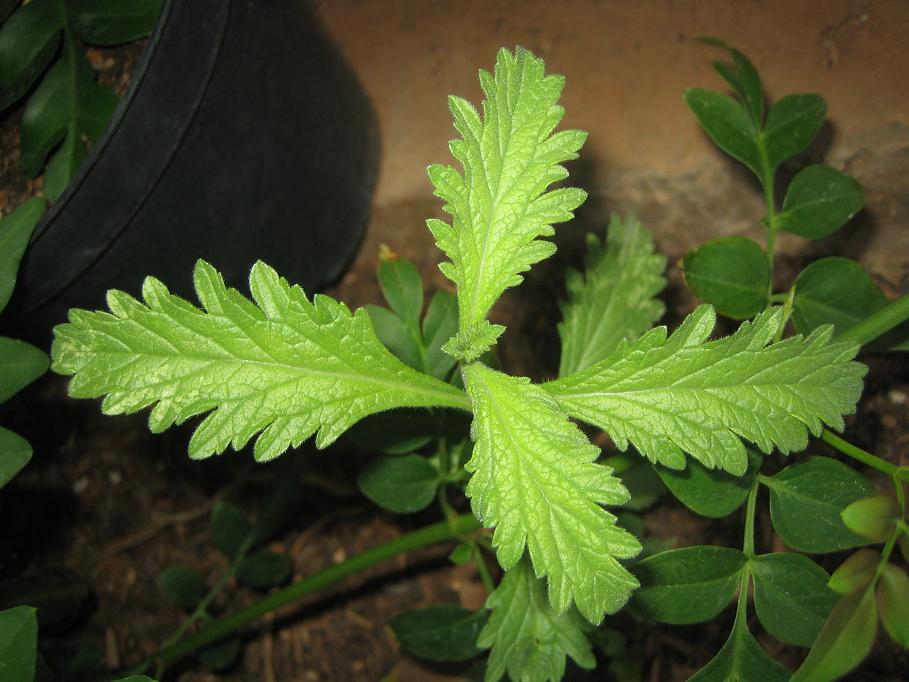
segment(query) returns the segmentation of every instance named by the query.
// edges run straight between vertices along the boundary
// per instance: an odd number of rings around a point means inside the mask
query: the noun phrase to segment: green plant
[[[119,100],[114,90],[96,81],[95,71],[79,45],[109,46],[135,41],[148,35],[154,25],[162,5],[161,0],[32,0],[21,4],[16,0],[2,0],[0,8],[0,112],[28,95],[20,126],[21,161],[27,176],[36,177],[46,168],[43,188],[44,196],[55,202],[74,176],[87,154],[86,141],[94,142],[102,133]],[[40,84],[32,91],[32,86],[40,79]]]
[[[568,176],[561,164],[576,157],[586,135],[576,130],[553,132],[560,121],[562,77],[545,74],[541,60],[522,48],[500,51],[493,74],[481,70],[482,114],[457,96],[448,101],[459,136],[449,147],[463,169],[433,164],[428,173],[451,221],[429,220],[428,225],[448,260],[439,267],[455,286],[455,294],[436,293],[422,317],[424,290],[413,266],[386,253],[378,274],[389,308],[350,309],[325,294],[309,298],[262,262],[253,266],[249,280],[252,301],[227,286],[212,265],[199,261],[194,280],[202,310],[171,294],[159,280],[145,279],[142,302],[118,290],[108,293],[109,312],[71,311],[69,322],[54,329],[53,370],[73,377],[69,389],[73,397],[99,398],[107,414],[131,413],[151,406],[149,426],[155,432],[205,413],[190,442],[190,457],[201,458],[253,444],[255,459],[268,462],[314,434],[317,447],[327,447],[346,431],[385,455],[371,462],[358,481],[365,494],[383,507],[406,514],[438,500],[444,519],[308,577],[168,645],[135,672],[167,664],[222,640],[267,612],[382,560],[438,541],[459,540],[452,561],[473,562],[490,595],[485,609],[473,614],[451,604],[402,615],[391,623],[405,648],[434,660],[462,660],[489,649],[485,680],[558,680],[569,657],[582,667],[594,667],[594,628],[631,599],[634,610],[657,618],[687,602],[701,617],[715,614],[751,579],[771,587],[807,569],[812,588],[827,581],[823,570],[798,555],[754,555],[753,536],[746,534],[745,549],[691,548],[656,554],[631,567],[647,542],[627,528],[636,526],[630,489],[653,499],[662,488],[647,468],[653,463],[671,491],[714,515],[728,514],[746,502],[746,528],[753,528],[759,465],[765,454],[800,452],[827,427],[840,431],[860,396],[865,367],[854,361],[859,339],[835,341],[829,324],[780,340],[791,306],[774,306],[768,296],[732,336],[710,341],[717,315],[709,304],[697,308],[670,336],[665,327],[651,328],[662,312],[663,258],[653,253],[652,238],[634,219],[613,219],[605,246],[593,236],[585,274],[571,274],[560,332],[563,347],[558,378],[540,385],[496,370],[490,349],[506,328],[486,319],[496,300],[534,264],[552,255],[553,224],[568,221],[587,195],[575,187],[548,188]],[[782,673],[748,633],[742,598],[732,639],[701,679],[753,660],[767,673]],[[602,428],[625,454],[605,458],[571,419]],[[805,642],[825,616],[809,609],[812,619],[785,637]],[[459,514],[448,493],[465,491],[474,516]],[[504,572],[497,585],[486,555],[493,555]],[[755,592],[759,605],[768,593],[775,614],[777,591]],[[623,647],[598,640],[600,650],[619,652]],[[395,423],[375,428],[378,412]],[[703,590],[710,602],[689,604]],[[783,473],[774,480],[785,491]]]

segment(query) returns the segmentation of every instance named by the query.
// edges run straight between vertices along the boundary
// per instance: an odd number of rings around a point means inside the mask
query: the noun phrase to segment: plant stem
[[[198,632],[170,646],[165,646],[130,674],[142,674],[156,660],[168,665],[183,657],[219,640],[263,616],[303,597],[390,558],[424,547],[449,540],[479,528],[480,524],[473,516],[465,515],[451,521],[445,520],[412,532],[356,555],[343,562],[325,569],[271,594],[258,602],[227,617],[215,620]]]
[[[909,294],[905,294],[837,336],[836,340],[866,345],[905,321],[909,318]]]
[[[822,440],[833,447],[840,452],[866,465],[890,476],[896,477],[898,467],[844,440],[835,434],[828,430],[824,429],[821,436]]]
[[[768,298],[773,294],[773,282],[775,242],[777,227],[774,186],[774,172],[770,167],[765,144],[763,142],[762,136],[759,131],[756,136],[756,141],[760,152],[762,171],[760,179],[764,195],[767,214],[766,221],[767,232],[766,249],[769,269]]]
[[[759,484],[758,477],[755,477],[750,489],[746,504],[745,520],[744,525],[744,533],[743,552],[750,558],[754,556],[754,549],[755,545],[754,541],[756,508],[756,501]]]

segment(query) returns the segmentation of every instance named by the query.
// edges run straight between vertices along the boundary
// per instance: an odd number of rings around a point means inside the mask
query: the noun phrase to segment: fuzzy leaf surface
[[[598,624],[605,612],[613,613],[624,605],[637,581],[616,559],[633,557],[642,549],[636,538],[615,524],[615,516],[600,507],[604,504],[618,505],[628,500],[628,493],[611,468],[595,463],[600,450],[589,442],[542,388],[531,384],[528,379],[511,377],[476,363],[465,368],[466,384],[475,414],[471,432],[475,441],[472,457],[465,467],[472,475],[466,490],[475,514],[487,527],[495,528],[493,543],[501,566],[509,571],[520,561],[526,544],[537,576],[549,578],[549,600],[557,613],[564,613],[573,601],[588,620]]]
[[[257,460],[270,460],[316,433],[316,447],[325,447],[364,416],[397,407],[445,406],[467,408],[466,400],[456,388],[408,368],[388,352],[376,337],[365,309],[353,313],[330,297],[318,295],[310,302],[300,287],[292,286],[261,261],[252,268],[249,281],[254,302],[227,286],[213,266],[199,260],[194,273],[195,287],[204,311],[171,294],[161,282],[148,277],[143,286],[144,303],[120,291],[108,292],[109,313],[73,310],[68,324],[56,326],[52,352],[55,372],[74,375],[69,392],[74,397],[104,397],[102,408],[106,414],[132,413],[154,404],[149,422],[154,433],[209,411],[190,441],[190,456],[199,458],[222,452],[230,445],[238,450],[261,430],[254,447]]]
[[[567,282],[568,300],[562,307],[563,319],[558,328],[562,346],[559,376],[565,376],[588,367],[612,354],[622,339],[634,341],[661,317],[665,309],[663,303],[655,297],[665,285],[666,257],[654,252],[653,238],[633,215],[623,219],[614,215],[609,225],[605,245],[594,235],[587,236],[588,250],[584,273],[569,271]]]
[[[623,343],[611,357],[583,371],[543,385],[569,415],[603,428],[621,450],[632,444],[650,460],[678,470],[685,465],[684,452],[706,465],[740,475],[747,469],[747,453],[740,437],[753,443],[766,454],[776,447],[784,453],[805,449],[809,431],[817,436],[825,425],[842,431],[842,415],[852,413],[859,397],[866,368],[853,360],[857,346],[831,342],[831,327],[818,328],[806,337],[795,336],[773,344],[772,339],[782,323],[781,309],[766,310],[752,322],[744,322],[732,336],[708,342],[716,318],[714,310],[705,304],[694,311],[670,337],[664,326],[653,329],[634,343]]]
[[[559,164],[575,158],[587,135],[583,131],[569,130],[553,134],[565,111],[557,103],[564,84],[564,77],[544,74],[544,62],[525,49],[519,48],[513,53],[503,48],[498,54],[494,74],[480,70],[480,82],[485,95],[481,114],[463,98],[451,97],[448,102],[460,138],[450,142],[451,153],[463,168],[463,173],[450,165],[436,164],[429,167],[429,175],[445,211],[452,217],[451,224],[435,219],[428,221],[429,230],[450,260],[439,267],[457,287],[460,333],[487,344],[489,336],[477,334],[476,327],[483,325],[487,313],[505,290],[522,282],[522,273],[556,251],[553,243],[536,239],[554,234],[552,224],[572,219],[573,211],[586,199],[586,193],[574,187],[546,191],[552,183],[566,179],[567,171]]]
[[[491,648],[484,682],[497,682],[507,674],[509,679],[524,682],[559,682],[563,677],[568,655],[582,668],[594,668],[595,661],[591,645],[584,632],[591,628],[574,608],[560,614],[556,613],[547,600],[544,582],[536,578],[529,560],[525,557],[505,574],[501,582],[488,599],[487,606],[493,612],[476,642],[480,648]]]

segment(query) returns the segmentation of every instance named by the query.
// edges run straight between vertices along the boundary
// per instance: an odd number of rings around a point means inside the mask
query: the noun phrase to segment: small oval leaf
[[[718,147],[747,166],[760,178],[761,174],[760,152],[756,142],[754,125],[748,113],[738,102],[723,94],[698,88],[692,88],[685,91],[684,100],[705,131]]]
[[[479,634],[488,619],[488,612],[484,609],[472,611],[450,603],[400,613],[389,622],[404,650],[420,658],[440,662],[469,660],[480,653],[476,643]]]
[[[421,510],[430,504],[434,498],[440,479],[438,470],[426,458],[416,455],[409,455],[398,457],[379,457],[369,463],[359,476],[358,485],[363,494],[380,506],[396,513],[411,513]]]
[[[782,211],[777,217],[777,226],[782,230],[811,239],[820,239],[836,231],[852,218],[864,205],[864,196],[862,187],[855,179],[848,175],[825,165],[811,165],[800,171],[793,180],[786,194]]]
[[[206,594],[205,584],[198,572],[185,566],[177,565],[168,568],[161,573],[158,580],[159,587],[166,598],[171,602],[184,610],[189,611],[193,609],[199,604]]]
[[[761,135],[766,152],[767,161],[772,171],[784,161],[807,149],[817,134],[825,118],[827,109],[826,104],[820,96],[813,94],[797,94],[784,97],[775,103],[771,108]]]
[[[878,495],[861,499],[851,503],[841,512],[841,517],[846,527],[856,533],[876,542],[885,542],[889,536],[900,513],[895,500],[886,496]]]
[[[690,509],[699,515],[714,518],[722,518],[732,513],[742,505],[748,496],[751,484],[763,459],[753,448],[748,448],[748,468],[743,476],[735,476],[721,470],[707,468],[695,459],[689,459],[685,469],[674,470],[654,464],[655,470],[671,493]]]
[[[423,304],[423,289],[421,277],[417,269],[409,260],[399,257],[381,258],[377,272],[380,287],[384,296],[390,307],[407,327],[418,328],[420,315]]]
[[[228,558],[235,558],[253,532],[253,527],[245,513],[234,504],[224,501],[220,501],[213,507],[210,520],[211,532],[214,543]]]
[[[286,554],[267,551],[260,551],[243,558],[237,569],[237,578],[241,583],[258,590],[267,590],[282,584],[288,580],[293,570],[291,558]]]
[[[881,622],[891,639],[904,648],[909,648],[909,577],[903,569],[892,564],[886,564],[880,576],[876,594],[877,606]]]
[[[871,549],[863,548],[850,555],[832,574],[827,586],[836,593],[845,595],[865,587],[871,582],[881,558],[879,553]]]
[[[683,261],[685,281],[695,294],[715,307],[718,312],[735,319],[746,319],[754,316],[766,307],[770,280],[769,262],[763,249],[753,240],[742,237],[729,237],[708,242],[686,255]]]

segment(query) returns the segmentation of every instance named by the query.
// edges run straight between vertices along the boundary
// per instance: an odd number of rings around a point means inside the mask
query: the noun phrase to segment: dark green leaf
[[[10,430],[0,427],[0,488],[2,488],[18,474],[30,461],[33,451],[28,441]]]
[[[860,184],[851,176],[824,165],[812,165],[803,169],[793,180],[786,194],[782,212],[777,215],[777,226],[781,229],[810,239],[820,239],[839,229],[860,210],[864,202],[863,190]]]
[[[420,275],[413,263],[403,258],[389,258],[380,260],[378,268],[378,279],[383,294],[390,307],[408,327],[418,329],[420,316],[423,304],[423,288]]]
[[[201,663],[207,668],[216,672],[223,672],[231,668],[237,661],[242,651],[242,641],[235,637],[206,648],[199,652],[198,657]]]
[[[267,590],[286,582],[292,573],[293,567],[290,557],[285,554],[268,551],[260,551],[243,558],[237,570],[237,579],[244,584],[257,590]]]
[[[803,151],[808,147],[818,133],[826,115],[826,104],[822,98],[813,94],[799,94],[784,97],[774,104],[769,111],[764,129],[761,135],[766,152],[767,161],[771,170],[775,170],[782,162]]]
[[[867,656],[875,639],[877,628],[877,616],[874,593],[870,588],[851,594],[840,600],[833,609],[805,660],[792,678],[792,682],[826,682],[840,678],[854,668]]]
[[[12,294],[15,284],[20,261],[33,231],[44,212],[45,202],[39,198],[32,198],[25,202],[0,221],[0,312],[4,309]]]
[[[878,495],[857,500],[848,505],[841,513],[841,517],[846,527],[857,534],[876,542],[885,542],[893,530],[894,525],[900,514],[899,508],[893,499],[886,496]]]
[[[0,680],[8,680],[12,682],[31,682],[35,674],[37,653],[37,640],[38,626],[35,609],[28,606],[21,606],[0,612]]]
[[[71,132],[66,135],[63,142],[49,160],[45,172],[43,190],[47,199],[52,202],[56,202],[66,189],[87,156],[87,150],[80,138]]]
[[[0,112],[24,95],[50,62],[58,46],[63,23],[57,11],[56,0],[33,0],[14,13],[0,28]]]
[[[38,620],[42,626],[71,624],[82,610],[90,594],[88,586],[81,576],[72,570],[64,568],[44,568],[0,583],[0,609],[26,605],[36,608]]]
[[[437,435],[438,429],[430,414],[422,409],[414,409],[402,408],[368,416],[353,426],[346,434],[360,447],[368,451],[392,455],[409,454],[426,445]]]
[[[792,319],[798,331],[804,335],[822,324],[833,324],[837,335],[842,334],[856,324],[887,306],[890,302],[861,266],[851,259],[840,257],[828,257],[812,262],[799,275],[795,282],[795,295]],[[873,349],[909,350],[909,323],[904,323],[869,346]]]
[[[905,533],[900,536],[898,543],[902,554],[905,561],[909,564],[909,537]]]
[[[184,566],[176,565],[164,570],[159,576],[158,582],[160,590],[171,603],[187,611],[194,609],[201,601],[206,593],[206,587],[200,575],[194,570]]]
[[[210,520],[212,537],[215,545],[229,558],[235,558],[244,548],[248,548],[252,538],[253,528],[245,513],[232,503],[220,501],[213,507]]]
[[[892,564],[886,564],[879,578],[876,595],[877,607],[881,622],[891,639],[903,648],[909,648],[909,577],[903,569]]]
[[[358,485],[362,493],[378,505],[396,513],[410,513],[418,511],[429,505],[434,498],[440,479],[438,470],[426,459],[416,454],[396,457],[379,457],[370,462],[363,470],[358,478]]]
[[[861,474],[839,461],[825,457],[812,457],[807,460],[787,467],[774,476],[760,478],[770,488],[770,508],[772,521],[776,531],[787,545],[800,551],[812,553],[834,552],[865,544],[865,540],[848,529],[840,518],[841,511],[856,500],[874,493],[874,488]]]
[[[474,550],[472,545],[467,543],[459,543],[452,551],[449,555],[449,559],[454,565],[459,566],[464,565],[471,561],[474,557]]]
[[[721,77],[730,85],[751,114],[758,127],[762,124],[764,108],[764,99],[760,77],[752,64],[743,53],[731,47],[720,39],[708,37],[701,37],[698,41],[726,50],[733,59],[733,63],[714,62],[714,67]]]
[[[698,88],[692,88],[685,91],[684,98],[689,108],[696,117],[705,131],[719,148],[748,167],[760,178],[761,174],[761,162],[760,152],[756,142],[756,132],[749,114],[740,104],[727,96],[719,93]]]
[[[422,370],[422,361],[419,344],[402,320],[394,313],[388,309],[368,304],[366,308],[377,336],[384,346],[403,362],[414,369]]]
[[[790,679],[791,672],[770,656],[755,639],[748,629],[744,613],[738,613],[731,634],[718,654],[702,669],[688,680],[691,682],[786,682]]]
[[[661,480],[654,472],[650,463],[639,456],[633,466],[618,474],[623,483],[628,490],[631,497],[622,507],[632,511],[642,511],[653,505],[666,491],[666,487]]]
[[[79,126],[91,142],[96,142],[106,128],[119,101],[118,95],[110,88],[100,83],[94,82],[88,86],[81,100],[78,120]]]
[[[157,682],[154,680],[144,675],[134,675],[125,678],[121,678],[113,682]]]
[[[135,41],[148,35],[154,27],[161,10],[162,0],[67,0],[66,4],[72,27],[78,37],[85,42],[96,45],[114,45]]]
[[[305,458],[284,458],[270,465],[276,469],[271,490],[267,496],[267,503],[257,518],[253,529],[250,547],[254,548],[278,534],[289,524],[297,520],[305,500],[302,490],[301,474],[308,468]]]
[[[0,23],[6,20],[13,11],[20,6],[21,0],[0,0]]]
[[[46,372],[50,360],[45,353],[36,347],[19,340],[0,337],[0,404],[6,400]]]
[[[73,46],[67,43],[58,61],[50,70],[29,100],[23,114],[20,126],[20,135],[23,167],[29,176],[34,177],[41,172],[48,154],[66,135],[68,128],[77,128],[78,107],[82,97],[94,81],[94,72],[86,57]],[[74,141],[83,147],[77,133]]]
[[[435,661],[460,661],[472,658],[480,653],[476,645],[477,638],[488,618],[488,612],[484,609],[473,611],[454,605],[445,604],[404,612],[395,616],[389,623],[404,650],[420,658]]]
[[[712,618],[726,607],[738,588],[741,571],[747,562],[746,556],[740,550],[714,546],[698,546],[667,551],[645,559],[632,569],[642,586],[632,594],[632,605],[643,614],[655,620],[675,624],[687,624],[703,622]]]
[[[745,319],[753,317],[766,307],[769,292],[770,272],[767,256],[761,247],[753,240],[742,237],[729,237],[708,242],[686,255],[683,262],[685,281],[698,297],[711,304],[721,313],[735,319]]]
[[[739,477],[717,469],[709,469],[696,460],[690,458],[684,470],[674,470],[658,465],[654,465],[655,470],[671,493],[698,515],[716,518],[725,517],[740,507],[748,496],[751,484],[763,459],[754,448],[748,448],[748,468],[744,475]]]
[[[754,581],[754,599],[758,618],[770,634],[785,643],[807,647],[811,646],[838,598],[827,586],[829,576],[826,571],[804,555],[792,553],[775,553],[754,557],[749,563]]]
[[[843,595],[862,589],[868,585],[873,578],[878,565],[881,560],[881,555],[874,550],[863,548],[850,555],[833,573],[828,582],[828,587],[836,593]]]
[[[423,337],[426,350],[425,365],[424,370],[429,374],[443,380],[448,376],[457,361],[453,357],[442,351],[442,347],[457,333],[458,317],[456,296],[447,291],[439,290],[434,293],[423,321]]]

